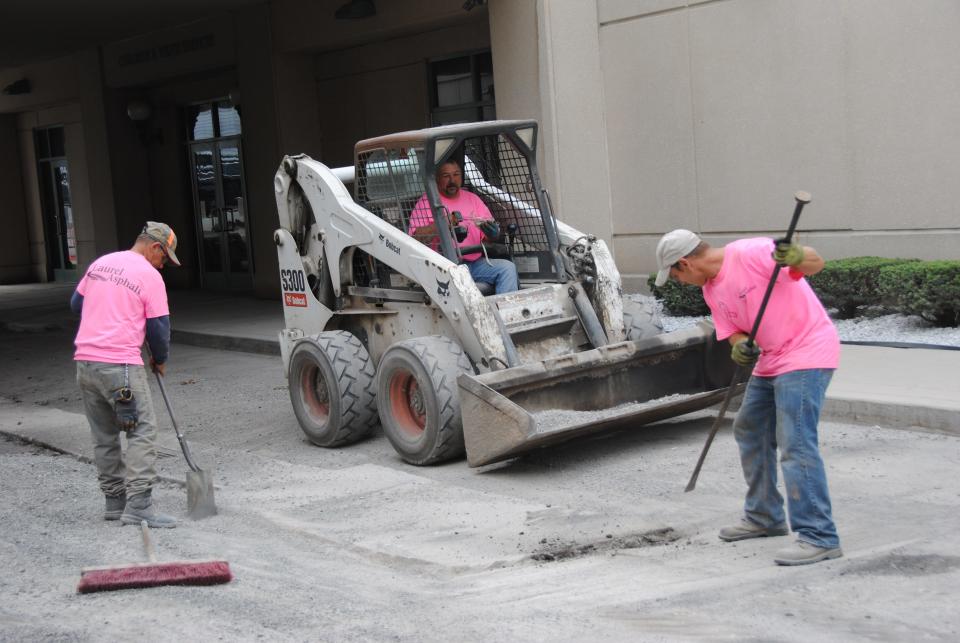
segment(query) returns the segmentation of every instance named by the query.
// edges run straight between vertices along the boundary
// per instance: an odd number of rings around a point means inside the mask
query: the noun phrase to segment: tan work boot
[[[739,524],[722,528],[718,535],[721,540],[731,542],[754,538],[764,537],[782,536],[788,534],[788,528],[786,524],[782,523],[769,528],[763,527],[743,518]]]
[[[779,565],[789,566],[810,564],[830,559],[840,558],[843,554],[841,547],[827,548],[823,548],[801,540],[797,540],[793,546],[778,551],[775,556],[774,562]]]

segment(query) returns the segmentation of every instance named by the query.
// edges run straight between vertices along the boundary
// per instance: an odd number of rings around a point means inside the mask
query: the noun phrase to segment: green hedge
[[[884,301],[889,301],[898,312],[910,315],[918,315],[925,320],[939,327],[960,327],[960,261],[918,261],[891,265],[880,268],[877,280],[877,289]]]
[[[896,266],[906,263],[917,263],[915,259],[896,259],[869,256],[840,259],[827,261],[823,270],[815,275],[808,277],[808,281],[826,308],[837,308],[837,318],[846,319],[856,316],[858,307],[863,306],[880,305],[884,303],[883,298],[878,288],[877,280],[882,268]]]
[[[648,279],[647,283],[654,297],[662,301],[664,308],[671,316],[701,316],[710,315],[710,311],[703,298],[701,288],[680,283],[674,280],[670,280],[660,287],[655,286],[656,273],[652,273]]]
[[[821,272],[807,279],[826,308],[836,308],[838,318],[854,317],[861,306],[883,306],[895,312],[918,316],[935,325],[943,327],[960,327],[960,261],[923,261],[916,259],[893,259],[878,257],[856,257],[828,261]],[[654,286],[655,274],[651,274],[647,283],[653,295],[662,302],[666,313],[676,316],[702,316],[711,314],[699,288],[671,280],[661,287]]]

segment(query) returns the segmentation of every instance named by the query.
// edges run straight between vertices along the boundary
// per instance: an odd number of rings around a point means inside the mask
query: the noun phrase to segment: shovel
[[[186,461],[190,469],[186,474],[188,505],[188,516],[193,519],[200,519],[218,514],[214,499],[214,492],[212,478],[209,472],[201,469],[194,461],[188,444],[180,430],[166,391],[162,376],[157,371],[155,373],[160,390]]]

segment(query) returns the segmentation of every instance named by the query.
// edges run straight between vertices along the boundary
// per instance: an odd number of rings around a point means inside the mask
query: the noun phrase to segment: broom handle
[[[151,538],[147,521],[143,520],[140,524],[144,548],[149,562],[153,563],[157,562],[156,552]]]

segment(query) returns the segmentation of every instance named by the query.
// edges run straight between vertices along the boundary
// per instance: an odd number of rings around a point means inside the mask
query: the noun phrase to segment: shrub
[[[909,315],[918,315],[925,320],[939,327],[957,327],[960,323],[960,261],[943,261],[910,262],[891,265],[881,268],[877,280],[877,288],[883,298],[892,302],[897,311]]]
[[[883,304],[883,298],[878,289],[877,281],[881,268],[919,262],[914,259],[894,259],[870,256],[848,258],[828,261],[822,271],[808,278],[809,283],[826,308],[837,308],[837,318],[844,319],[854,317],[857,313],[857,308],[861,306],[878,305]]]
[[[661,301],[666,311],[672,316],[702,316],[709,315],[710,311],[703,298],[701,289],[695,286],[684,284],[671,280],[660,287],[655,286],[656,273],[652,273],[648,279],[647,283],[654,297]]]

